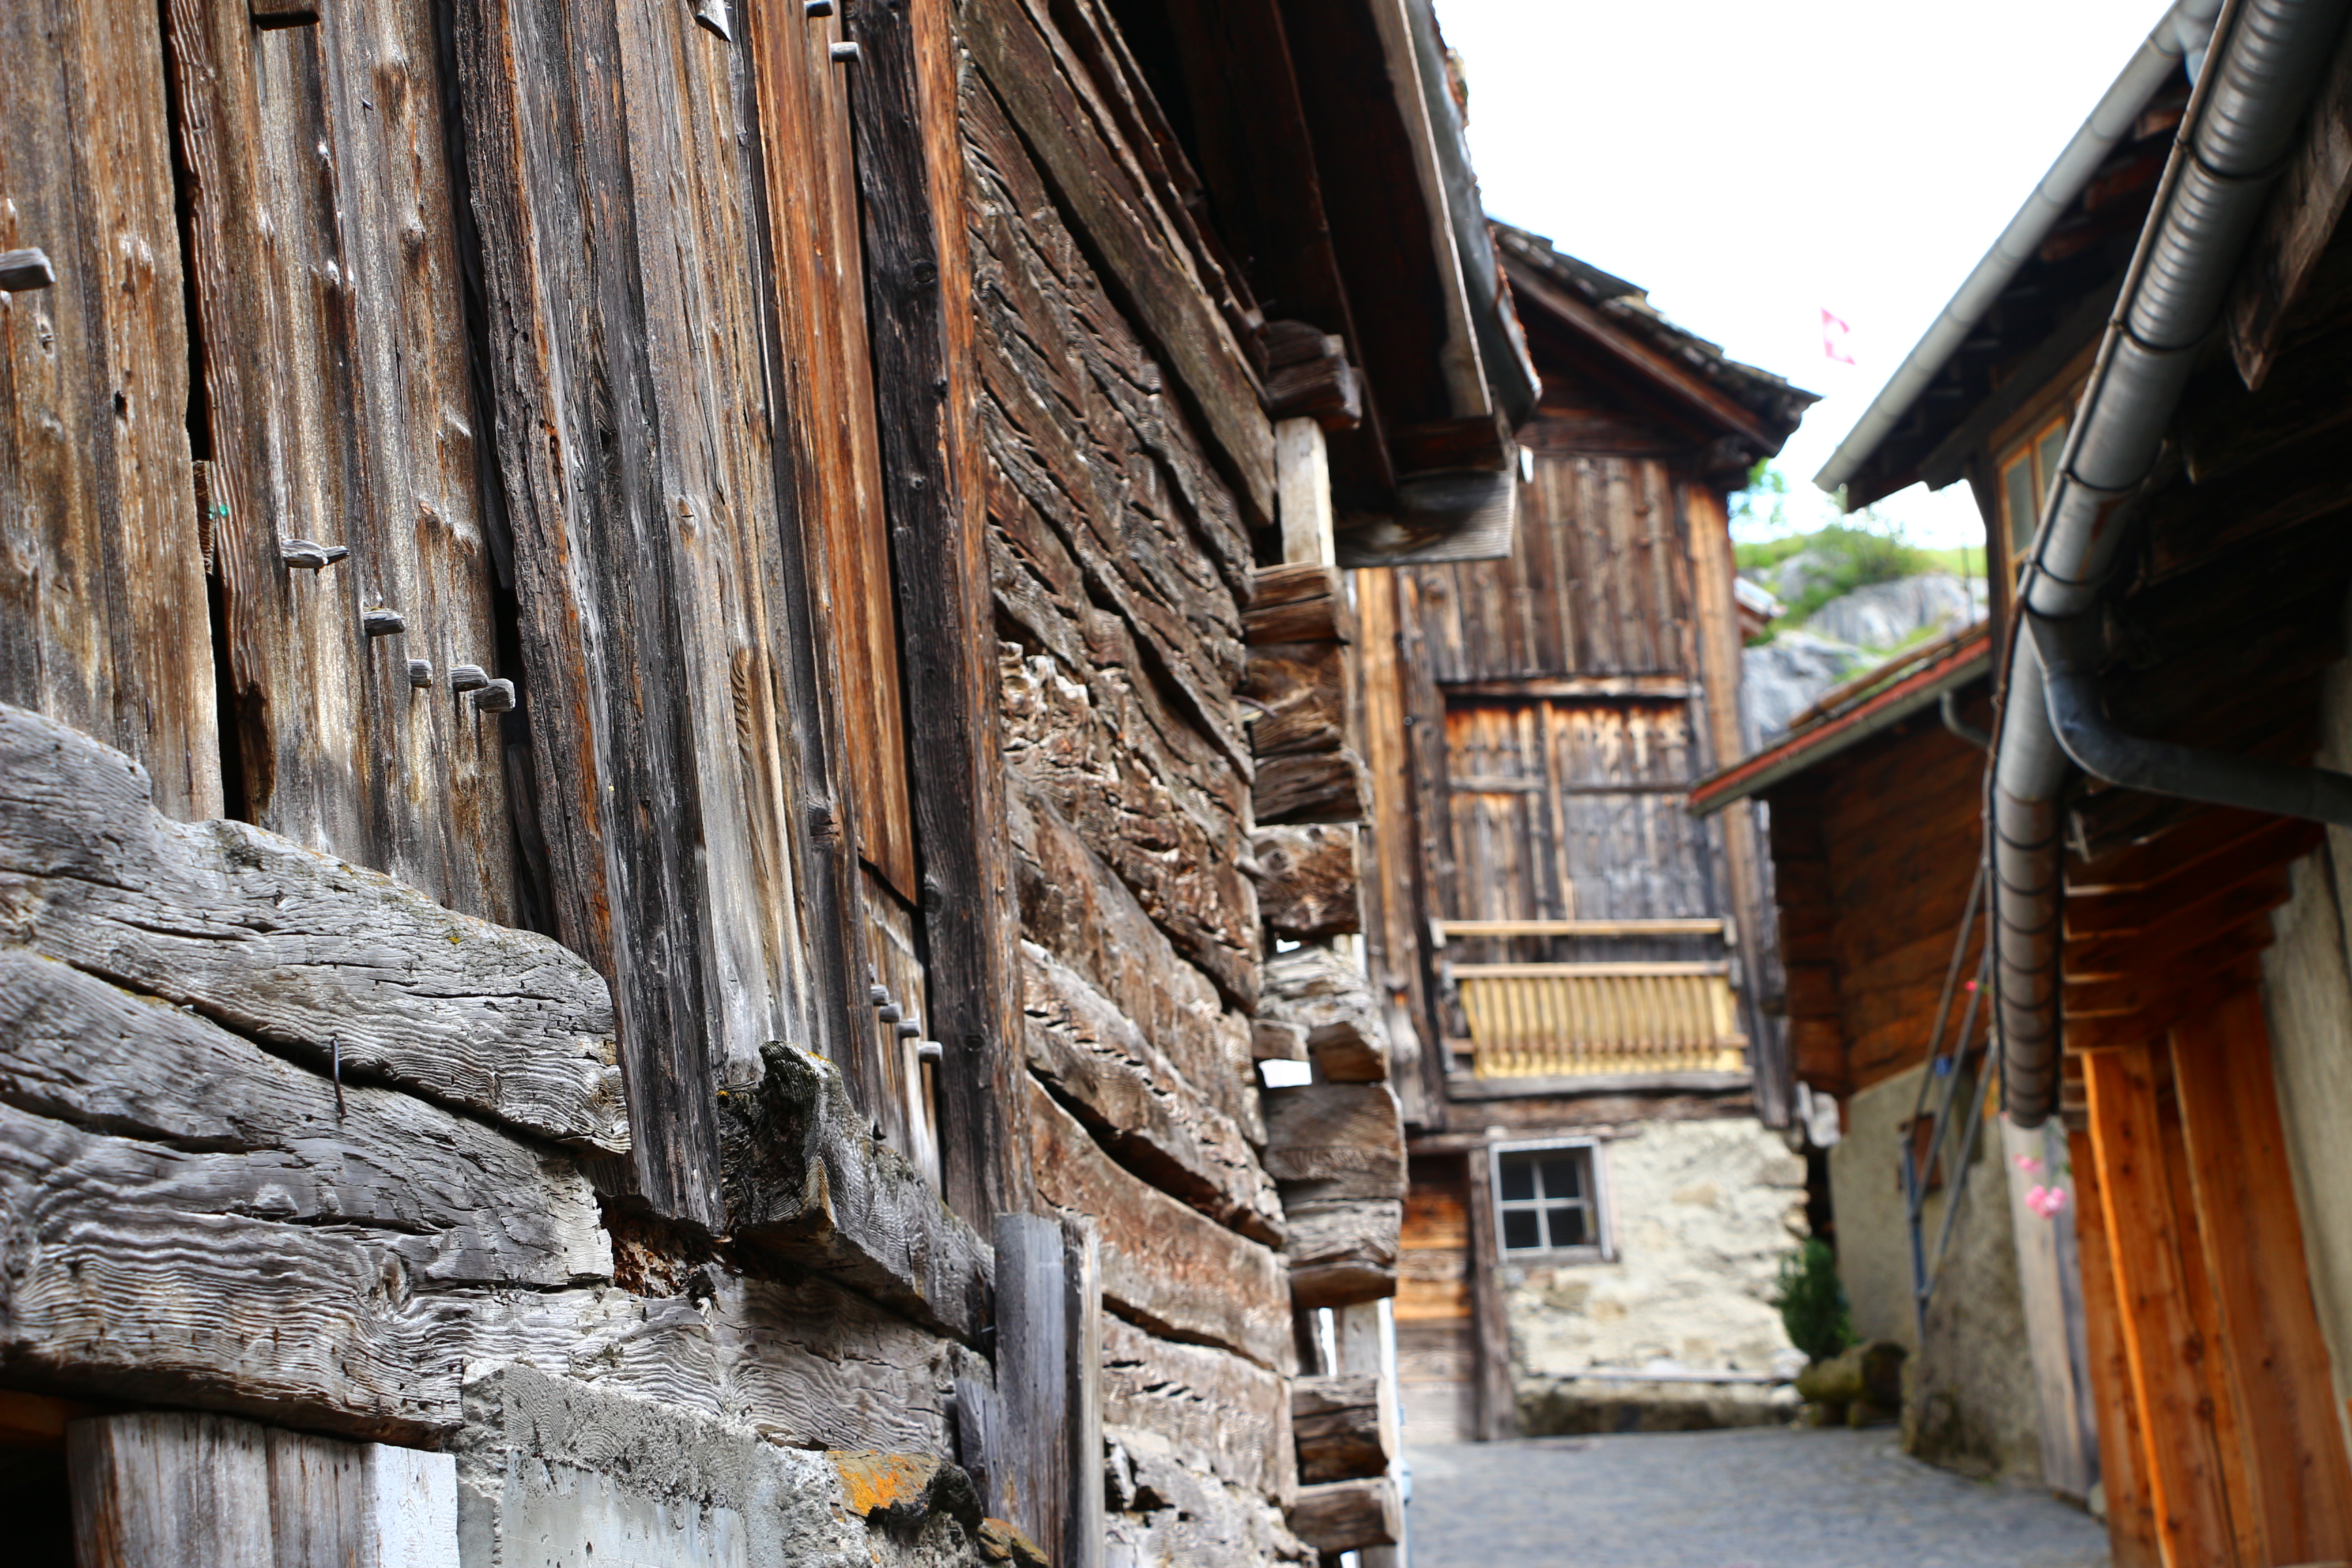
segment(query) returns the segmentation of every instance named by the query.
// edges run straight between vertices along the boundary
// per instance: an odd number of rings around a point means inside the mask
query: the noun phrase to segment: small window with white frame
[[[1591,1138],[1497,1145],[1493,1151],[1492,1167],[1500,1254],[1505,1260],[1596,1260],[1611,1257],[1598,1147]]]

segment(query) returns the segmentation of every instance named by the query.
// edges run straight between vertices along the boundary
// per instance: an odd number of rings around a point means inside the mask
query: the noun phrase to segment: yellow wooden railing
[[[1475,1046],[1474,1072],[1479,1078],[1545,1077],[1663,1071],[1735,1070],[1743,1067],[1746,1040],[1738,1028],[1735,999],[1724,962],[1626,962],[1574,963],[1463,963],[1452,967]]]

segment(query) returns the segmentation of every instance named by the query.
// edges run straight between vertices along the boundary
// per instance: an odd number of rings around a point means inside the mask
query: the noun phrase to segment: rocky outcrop
[[[1969,624],[1986,614],[1987,600],[1984,581],[1937,573],[1864,586],[1826,603],[1805,622],[1805,628],[1819,637],[1872,650],[1893,650],[1922,636]]]

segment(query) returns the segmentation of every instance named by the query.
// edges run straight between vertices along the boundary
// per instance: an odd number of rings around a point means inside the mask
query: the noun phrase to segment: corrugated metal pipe
[[[2057,1100],[2063,851],[2059,798],[2074,764],[2114,784],[2352,826],[2352,778],[2132,739],[2108,722],[2097,683],[2099,598],[2128,522],[2128,502],[2154,468],[2162,439],[2268,193],[2331,55],[2348,0],[2233,0],[2217,24],[2206,63],[2102,345],[2039,527],[2020,595],[2027,633],[2012,639],[1993,780],[1996,972],[2006,1114],[2021,1128],[2040,1126]]]

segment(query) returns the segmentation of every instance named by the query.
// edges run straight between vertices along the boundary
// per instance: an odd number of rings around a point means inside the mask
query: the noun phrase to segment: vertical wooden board
[[[2195,1365],[2207,1396],[2203,1411],[2210,1421],[2226,1510],[2225,1523],[2234,1542],[2236,1563],[2251,1565],[2273,1562],[2261,1511],[2253,1503],[2247,1438],[2247,1391],[2237,1383],[2234,1367],[2227,1354],[2216,1280],[2209,1268],[2202,1215],[2199,1213],[2178,1100],[2170,1082],[2170,1063],[2159,1047],[2150,1050],[2150,1076],[2159,1080],[2157,1100],[2168,1189],[2179,1247],[2184,1301],[2200,1354]]]
[[[2060,1184],[2059,1174],[2043,1157],[2047,1145],[2043,1130],[2027,1131],[2002,1119],[2000,1128],[2021,1300],[2027,1333],[2027,1350],[2036,1389],[2043,1480],[2052,1489],[2080,1499],[2087,1494],[2092,1475],[2081,1445],[2082,1423],[2069,1340],[2058,1221],[2042,1217],[2026,1201],[2032,1184]]]
[[[2226,1564],[2237,1560],[2220,1456],[2210,1414],[2212,1397],[2202,1371],[2206,1351],[2191,1311],[2163,1149],[2161,1119],[2146,1047],[2089,1052],[2084,1058],[2093,1148],[2097,1164],[2099,1194],[2134,1405],[2139,1419],[2147,1487],[2157,1534],[2169,1563]]]
[[[1010,1521],[1026,1531],[1052,1562],[1061,1562],[1071,1484],[1069,1428],[1072,1357],[1069,1284],[1062,1224],[1052,1217],[1004,1215],[994,1223],[997,1393],[1000,1400],[1003,1444],[992,1457],[994,1480],[1014,1510]]]
[[[880,1091],[869,1110],[887,1140],[938,1188],[941,1176],[930,1070],[919,1061],[919,1040],[932,1037],[929,992],[917,942],[914,915],[870,867],[865,867],[864,910],[866,920],[870,984],[885,986],[908,1022],[923,1029],[920,1036],[902,1036],[897,1023],[884,1021],[871,1009],[862,1015],[875,1033],[876,1086]]]
[[[1070,1218],[1064,1222],[1065,1279],[1067,1296],[1068,1408],[1067,1431],[1068,1496],[1060,1561],[1072,1568],[1104,1568],[1106,1495],[1104,1477],[1105,1334],[1099,1246],[1092,1222]]]
[[[764,1041],[811,1038],[819,1002],[814,994],[787,800],[792,772],[772,668],[788,626],[771,564],[790,546],[779,517],[774,429],[764,398],[764,296],[759,274],[760,163],[745,153],[758,134],[757,105],[744,53],[710,35],[678,6],[622,7],[621,59],[636,221],[635,274],[644,302],[644,354],[658,437],[646,461],[670,519],[678,649],[676,724],[688,756],[700,829],[708,993],[703,1027],[715,1065],[736,1082],[757,1073]],[[887,1124],[903,1134],[895,1094],[876,1101]]]
[[[821,550],[820,583],[828,632],[839,669],[845,772],[855,801],[857,851],[910,901],[918,893],[898,631],[865,294],[866,276],[859,226],[857,156],[846,93],[855,66],[835,63],[828,51],[849,36],[845,18],[809,17],[793,6],[775,5],[746,18],[757,68],[778,308],[786,325],[780,341],[780,414],[796,463],[804,530]]]
[[[1499,1234],[1493,1197],[1491,1152],[1480,1146],[1465,1156],[1468,1221],[1467,1269],[1472,1297],[1477,1440],[1489,1441],[1509,1438],[1517,1430],[1511,1344],[1499,1272]]]
[[[955,41],[946,0],[869,0],[852,14],[862,54],[850,93],[864,220],[863,242],[885,509],[890,531],[910,754],[922,760],[908,780],[913,827],[923,845],[921,907],[931,1035],[944,1048],[936,1068],[918,1070],[932,1108],[933,1163],[951,1205],[977,1225],[1024,1203],[1025,1156],[1018,1142],[1019,1005],[1012,952],[1018,934],[1005,819],[983,507],[977,496],[986,468],[976,448],[974,348]]]
[[[2139,1417],[2116,1291],[2116,1280],[2095,1148],[2089,1132],[2069,1135],[2074,1192],[2074,1220],[2082,1275],[2085,1339],[2098,1438],[2098,1475],[2105,1504],[2113,1568],[2160,1568],[2162,1556],[2147,1477],[2146,1437]]]
[[[538,798],[559,935],[611,979],[633,1117],[635,1184],[656,1212],[717,1229],[725,1222],[717,1177],[716,1068],[705,1023],[712,982],[692,679],[686,668],[688,574],[674,544],[683,524],[662,479],[659,443],[666,437],[649,341],[622,85],[649,64],[631,56],[615,13],[591,8],[555,14],[503,0],[457,0],[452,21],[474,210],[480,226],[488,375],[499,405],[498,456],[513,539],[520,633],[527,673]]]
[[[510,923],[516,909],[502,721],[449,689],[447,669],[462,662],[503,678],[491,605],[494,565],[484,496],[434,16],[424,0],[366,0],[329,9],[316,26],[257,31],[236,0],[173,0],[167,8],[190,192],[190,263],[204,388],[199,434],[208,458],[230,702],[247,816],[307,846],[393,873],[458,910]],[[298,540],[349,552],[321,570],[289,568],[283,555]],[[372,637],[362,618],[372,608],[396,611],[405,629]],[[435,685],[411,686],[410,658],[431,660]]]
[[[189,1414],[144,1413],[74,1421],[68,1427],[68,1456],[79,1561],[83,1568],[262,1568],[275,1563],[268,1429],[242,1420]]]
[[[188,352],[162,44],[152,9],[59,0],[26,0],[0,9],[0,249],[40,247],[58,276],[50,288],[0,293],[0,700],[64,721],[137,757],[155,778],[157,808],[184,820],[217,816],[222,808],[211,647],[188,434]]]
[[[2352,1558],[2352,1476],[2333,1401],[2329,1355],[2315,1307],[2272,1068],[2269,1030],[2258,993],[2242,989],[2179,1019],[2170,1034],[2174,1078],[2203,1247],[2221,1321],[2216,1363],[2228,1373],[2251,1487],[2247,1501],[2261,1522],[2268,1561],[2284,1563]]]
[[[1401,650],[1399,573],[1386,569],[1354,574],[1364,752],[1372,789],[1372,824],[1360,840],[1368,956],[1388,1008],[1392,1052],[1412,1067],[1395,1076],[1407,1122],[1442,1128],[1444,1121],[1444,1071],[1427,1015],[1423,947],[1427,910],[1417,838],[1417,810]]]

